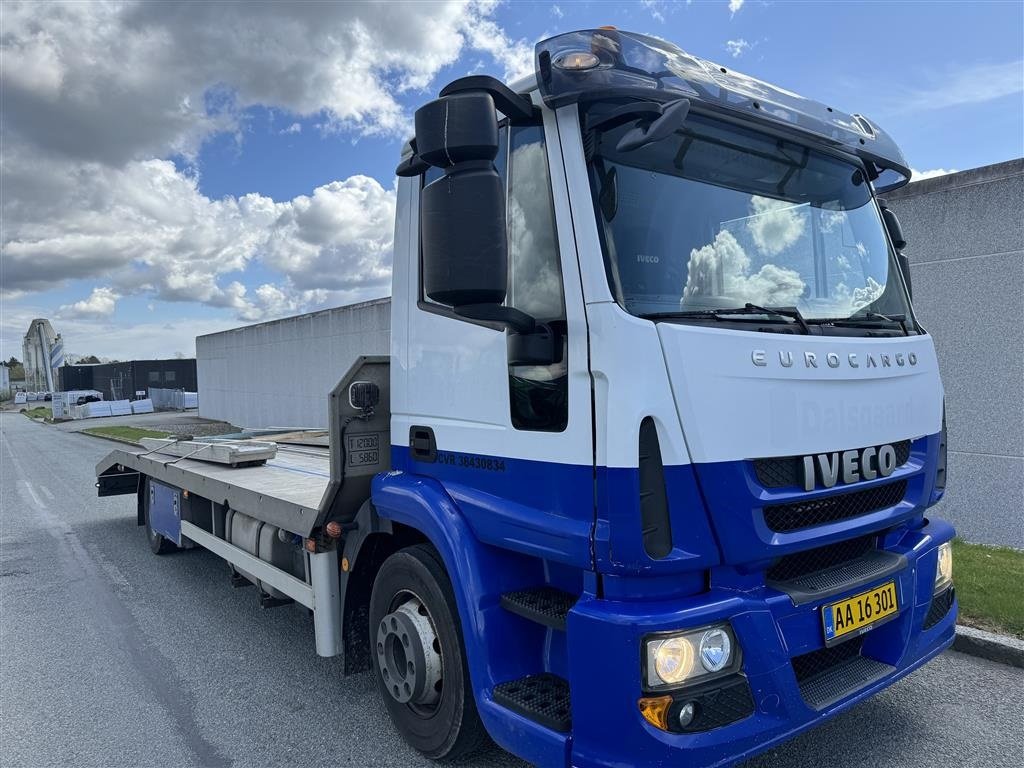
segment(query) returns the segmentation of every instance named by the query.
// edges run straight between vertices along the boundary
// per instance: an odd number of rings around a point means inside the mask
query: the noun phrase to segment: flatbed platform
[[[119,465],[129,472],[139,472],[161,482],[183,489],[303,536],[308,536],[319,517],[330,481],[330,455],[327,448],[278,444],[277,455],[261,466],[237,467],[175,456],[141,448],[115,450],[96,465],[97,477]]]

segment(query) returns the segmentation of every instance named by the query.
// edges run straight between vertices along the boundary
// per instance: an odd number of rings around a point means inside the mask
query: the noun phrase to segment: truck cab
[[[951,642],[956,602],[938,562],[953,529],[924,515],[944,491],[943,395],[933,343],[914,316],[898,224],[877,194],[910,177],[899,149],[876,124],[687,55],[665,42],[612,29],[566,34],[538,44],[536,76],[509,89],[481,77],[456,82],[417,114],[417,133],[400,166],[392,325],[392,472],[373,483],[377,513],[415,528],[444,512],[429,535],[452,577],[477,709],[489,733],[504,746],[538,764],[613,765],[677,761],[706,766],[752,754],[860,700],[927,661]]]

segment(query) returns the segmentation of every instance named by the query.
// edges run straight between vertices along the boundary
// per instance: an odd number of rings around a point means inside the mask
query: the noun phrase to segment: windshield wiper
[[[680,318],[691,318],[728,319],[728,315],[773,315],[792,319],[802,330],[804,334],[810,335],[810,329],[805,319],[796,307],[785,307],[769,308],[747,303],[742,307],[732,308],[672,311],[640,314],[639,317],[650,320]]]
[[[870,321],[881,321],[899,325],[905,336],[910,336],[906,320],[907,316],[904,314],[897,314],[887,315],[871,311],[865,311],[846,318],[840,318],[816,320],[812,322],[823,324],[829,324],[841,326],[852,326],[854,327],[874,324]]]

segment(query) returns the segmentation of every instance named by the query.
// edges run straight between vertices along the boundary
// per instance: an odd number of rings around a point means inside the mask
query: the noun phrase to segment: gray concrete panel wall
[[[388,354],[390,349],[390,300],[386,298],[196,337],[199,413],[204,418],[223,420],[245,428],[328,428],[328,395],[358,356]]]
[[[961,537],[973,541],[1024,548],[1024,298],[1024,158],[914,183],[886,197],[903,225],[911,265],[915,310],[920,321],[934,337],[945,387],[949,446],[947,495],[935,513],[954,522]]]

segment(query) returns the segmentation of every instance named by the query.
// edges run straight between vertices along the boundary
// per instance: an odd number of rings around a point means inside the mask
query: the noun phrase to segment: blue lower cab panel
[[[789,597],[766,587],[747,593],[716,589],[703,595],[676,601],[650,602],[614,602],[583,596],[568,616],[568,653],[573,723],[570,764],[574,766],[668,765],[705,766],[731,765],[780,743],[869,697],[925,663],[952,643],[957,605],[952,594],[932,599],[937,545],[952,538],[952,528],[939,520],[904,535],[900,547],[908,562],[904,569],[868,587],[894,581],[900,608],[898,615],[826,648],[821,608],[864,591],[863,587],[795,607]],[[652,726],[639,714],[638,699],[643,695],[641,663],[644,636],[650,633],[696,628],[721,621],[730,622],[743,655],[740,675],[721,679],[733,688],[725,693],[735,714],[730,723],[693,733],[669,733]],[[938,621],[933,602],[949,608]],[[678,704],[688,697],[685,691],[673,694]],[[704,686],[693,694],[699,709]]]

